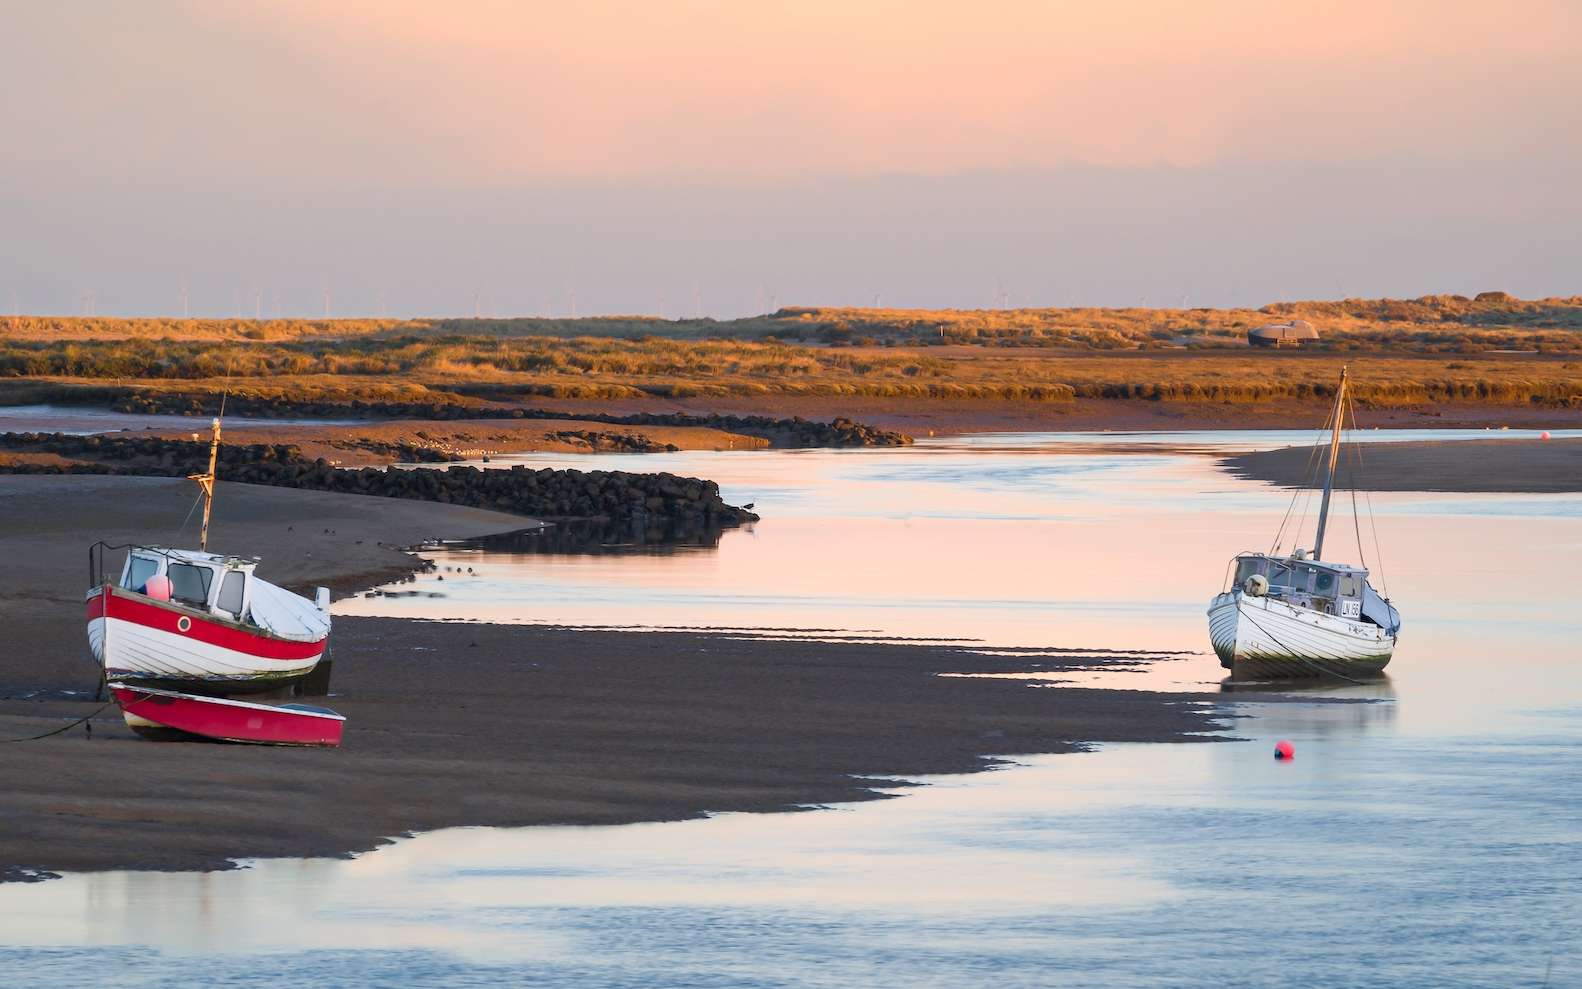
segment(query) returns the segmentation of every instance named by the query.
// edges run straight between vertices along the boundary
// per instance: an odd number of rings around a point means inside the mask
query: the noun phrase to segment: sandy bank
[[[1329,412],[1329,400],[1278,400],[1254,403],[1196,402],[1111,399],[1078,399],[1067,403],[976,399],[921,399],[856,396],[798,396],[776,395],[757,398],[728,398],[609,400],[594,403],[600,411],[613,413],[664,412],[739,414],[749,413],[824,419],[837,415],[848,416],[877,427],[902,431],[917,438],[960,433],[1043,431],[1129,431],[1243,429],[1317,429]],[[1464,403],[1435,403],[1384,408],[1358,408],[1357,417],[1362,428],[1566,428],[1576,426],[1580,417],[1575,409]],[[589,408],[589,402],[547,399],[534,404],[567,412]]]
[[[1533,440],[1519,439],[1382,443],[1360,443],[1362,470],[1344,448],[1336,482],[1342,487],[1384,491],[1555,493],[1582,491],[1582,439]],[[1294,488],[1311,484],[1311,448],[1301,447],[1244,454],[1222,460],[1221,465],[1239,476]]]
[[[388,835],[453,825],[620,822],[691,817],[710,810],[772,810],[873,795],[863,777],[971,771],[992,755],[1069,751],[1099,740],[1180,740],[1211,727],[1205,709],[1144,692],[1039,689],[1014,681],[936,677],[938,671],[1024,670],[1050,659],[987,658],[922,645],[745,641],[712,634],[610,632],[342,618],[335,624],[335,706],[351,719],[344,749],[319,751],[147,742],[127,733],[113,709],[97,719],[91,740],[80,730],[38,742],[0,745],[0,875],[18,878],[28,869],[219,868],[232,856],[335,855],[373,847]],[[0,615],[13,631],[0,664],[0,738],[32,734],[90,712],[94,705],[66,692],[92,689],[96,675],[83,642],[81,607],[87,542],[94,538],[148,538],[172,531],[189,503],[189,484],[137,477],[0,477],[1,553],[28,566],[4,585]],[[519,527],[520,518],[442,506],[226,484],[213,542],[266,557],[264,571],[286,583],[354,582],[407,564],[388,544]]]

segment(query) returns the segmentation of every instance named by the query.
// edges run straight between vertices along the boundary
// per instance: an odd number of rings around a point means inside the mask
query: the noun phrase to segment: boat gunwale
[[[107,685],[112,691],[118,689],[144,694],[194,702],[274,712],[285,712],[293,716],[312,717],[343,722],[347,720],[345,716],[330,711],[310,710],[305,707],[292,707],[284,705],[273,705],[237,700],[230,698],[205,696],[160,688],[144,687],[122,680],[111,680]]]

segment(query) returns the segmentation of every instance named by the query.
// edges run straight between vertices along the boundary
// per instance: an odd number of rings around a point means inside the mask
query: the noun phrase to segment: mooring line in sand
[[[89,721],[116,702],[112,700],[105,703],[89,714],[62,727],[37,735],[19,738],[0,739],[0,744],[38,740],[60,734]]]

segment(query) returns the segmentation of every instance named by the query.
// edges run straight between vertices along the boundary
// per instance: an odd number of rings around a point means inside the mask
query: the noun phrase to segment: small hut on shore
[[[1311,324],[1306,321],[1293,319],[1282,323],[1269,324],[1248,330],[1249,345],[1267,347],[1300,346],[1305,341],[1318,339],[1318,334]]]

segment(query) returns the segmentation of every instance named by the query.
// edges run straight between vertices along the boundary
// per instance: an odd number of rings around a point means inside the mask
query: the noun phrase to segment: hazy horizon
[[[1237,2],[966,6],[810,3],[783,10],[700,2],[549,7],[479,1],[442,11],[407,3],[210,5],[162,0],[125,8],[71,1],[46,7],[1,0],[11,32],[0,83],[18,97],[1,105],[0,308],[32,314],[251,316],[593,315],[736,316],[793,304],[971,308],[1058,305],[1255,305],[1294,299],[1507,291],[1530,298],[1582,292],[1582,135],[1572,126],[1582,67],[1570,54],[1582,12],[1564,3],[1336,5],[1320,15]]]

